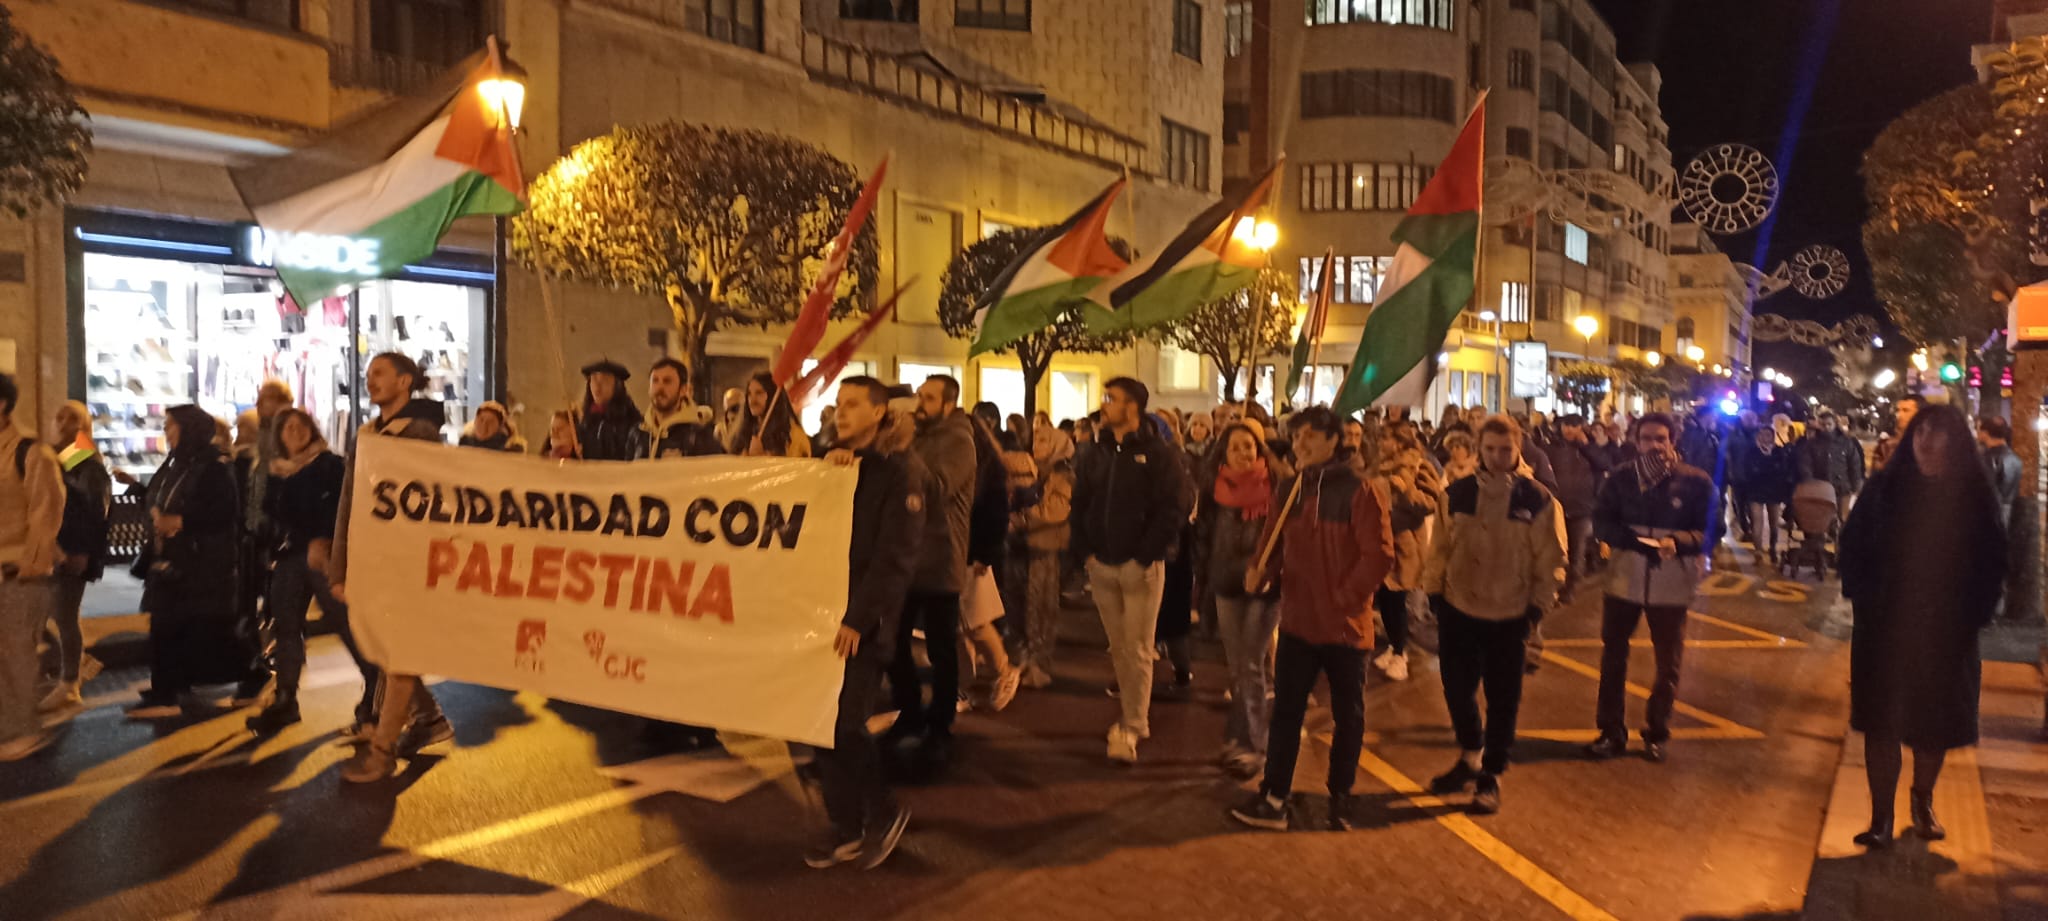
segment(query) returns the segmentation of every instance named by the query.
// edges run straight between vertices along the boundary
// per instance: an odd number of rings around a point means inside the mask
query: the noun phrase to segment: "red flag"
[[[789,390],[792,406],[799,409],[820,395],[823,389],[836,380],[850,362],[853,355],[894,311],[899,298],[918,278],[913,277],[866,317],[862,324],[850,333],[793,386]]]
[[[842,231],[835,239],[817,280],[793,326],[773,369],[774,382],[781,388],[798,377],[804,360],[809,358],[826,331],[831,305],[835,299],[838,280],[848,261],[853,243],[869,216],[886,172],[889,159],[885,156],[860,194],[849,213]]]

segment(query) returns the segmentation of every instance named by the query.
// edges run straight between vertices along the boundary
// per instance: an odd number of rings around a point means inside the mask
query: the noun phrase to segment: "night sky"
[[[1992,0],[1592,0],[1614,28],[1623,61],[1651,60],[1664,74],[1662,107],[1671,129],[1671,147],[1679,171],[1699,151],[1717,143],[1748,143],[1772,158],[1784,185],[1776,214],[1758,231],[1719,240],[1726,253],[1768,271],[1808,244],[1836,245],[1852,258],[1852,280],[1846,291],[1827,301],[1810,301],[1790,289],[1758,304],[1758,311],[1831,323],[1857,312],[1884,318],[1872,291],[1859,240],[1865,211],[1859,167],[1861,154],[1890,120],[1927,97],[1974,79],[1969,47],[1990,40]],[[1758,344],[1757,363],[1784,368],[1796,378],[1827,366],[1824,353],[1788,344]],[[1810,87],[1810,103],[1800,112],[1801,87]],[[1762,261],[1757,258],[1758,245],[1768,246]]]

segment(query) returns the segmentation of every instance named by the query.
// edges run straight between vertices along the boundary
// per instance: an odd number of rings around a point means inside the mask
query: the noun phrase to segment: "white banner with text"
[[[666,720],[830,746],[843,668],[832,646],[847,600],[847,566],[856,471],[812,460],[721,457],[634,463],[559,461],[390,438],[363,438],[357,448],[346,585],[352,626],[368,658],[400,673],[435,675]]]

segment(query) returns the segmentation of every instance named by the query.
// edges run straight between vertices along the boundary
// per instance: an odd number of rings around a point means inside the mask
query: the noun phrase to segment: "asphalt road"
[[[435,687],[457,728],[457,740],[383,785],[344,785],[336,768],[353,750],[337,740],[360,686],[334,641],[317,641],[301,725],[260,742],[241,727],[249,710],[171,724],[131,724],[119,712],[146,676],[130,671],[104,675],[88,687],[89,706],[54,750],[0,772],[0,918],[847,918],[1732,918],[1798,909],[1835,769],[1846,712],[1846,640],[1824,632],[1832,587],[1799,589],[1732,572],[1718,578],[1693,621],[1671,762],[1583,762],[1576,750],[1592,733],[1599,614],[1591,595],[1551,619],[1549,660],[1528,685],[1517,764],[1505,779],[1505,811],[1486,818],[1411,792],[1455,757],[1433,661],[1419,655],[1411,681],[1370,685],[1357,832],[1259,833],[1237,827],[1224,812],[1246,790],[1213,766],[1223,720],[1220,652],[1206,647],[1193,700],[1156,703],[1153,736],[1134,769],[1106,763],[1101,738],[1117,707],[1102,691],[1110,676],[1092,611],[1069,610],[1055,687],[1025,692],[1006,713],[963,715],[955,765],[942,781],[902,789],[914,816],[901,851],[881,870],[808,870],[799,859],[812,819],[783,744],[729,737],[725,755],[661,757],[633,718],[489,688],[443,683]],[[1297,783],[1301,826],[1320,828],[1327,714],[1314,713]],[[1636,682],[1649,683],[1650,650],[1636,650]]]

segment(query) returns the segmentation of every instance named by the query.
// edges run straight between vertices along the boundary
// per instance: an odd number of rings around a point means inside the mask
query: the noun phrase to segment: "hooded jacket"
[[[956,411],[939,420],[918,420],[912,447],[927,470],[926,483],[928,506],[924,524],[925,535],[913,584],[914,591],[929,593],[958,593],[964,589],[972,514],[979,482],[977,451],[968,415]]]
[[[909,449],[914,425],[910,415],[892,411],[886,425],[869,448],[856,452],[860,460],[853,508],[848,577],[848,606],[841,624],[861,634],[860,655],[874,654],[887,662],[893,653],[892,645],[920,554],[929,507],[924,486],[929,477],[916,453]]]
[[[1565,579],[1566,540],[1564,520],[1558,503],[1542,485],[1522,472],[1502,476],[1483,472],[1455,480],[1446,489],[1423,578],[1423,589],[1432,596],[1440,596],[1455,609],[1475,619],[1498,622],[1550,610]]]
[[[518,434],[505,407],[497,401],[487,401],[479,405],[476,415],[486,412],[495,412],[500,420],[499,432],[487,439],[475,436],[475,417],[466,423],[458,439],[458,445],[465,447],[477,447],[491,450],[524,453],[528,450],[528,442]]]
[[[27,448],[20,447],[28,436],[17,425],[9,425],[0,435],[0,513],[0,564],[15,566],[24,578],[41,578],[50,575],[57,563],[58,535],[62,527],[66,490],[56,455],[46,446],[30,442]],[[16,473],[15,458],[23,459],[21,474]]]
[[[711,429],[711,409],[685,401],[670,416],[663,417],[651,412],[635,433],[631,452],[633,459],[658,459],[714,455],[727,453]]]
[[[1690,605],[1705,571],[1706,531],[1716,492],[1711,477],[1699,469],[1680,463],[1662,480],[1645,490],[1634,467],[1617,468],[1602,486],[1595,515],[1594,536],[1614,549],[1606,590],[1609,596],[1632,603],[1657,606]],[[1672,538],[1678,552],[1674,559],[1662,560],[1657,551],[1637,538]]]
[[[1387,501],[1378,488],[1358,477],[1345,460],[1335,459],[1297,473],[1302,483],[1292,512],[1279,524],[1280,544],[1267,566],[1279,587],[1280,631],[1311,644],[1370,648],[1374,639],[1372,599],[1394,567],[1395,547]],[[1292,479],[1275,484],[1279,504],[1295,489]]]
[[[1144,566],[1163,561],[1178,542],[1191,510],[1191,494],[1182,452],[1160,439],[1147,425],[1142,425],[1121,440],[1105,428],[1094,448],[1079,456],[1074,493],[1072,543],[1077,556],[1114,567],[1132,561]]]
[[[439,402],[415,397],[389,419],[379,418],[366,423],[358,430],[356,444],[369,437],[397,437],[425,441],[442,442],[441,430],[446,421],[444,406]],[[344,584],[346,580],[352,499],[356,462],[356,455],[352,450],[347,459],[327,568],[327,575],[331,583]]]

